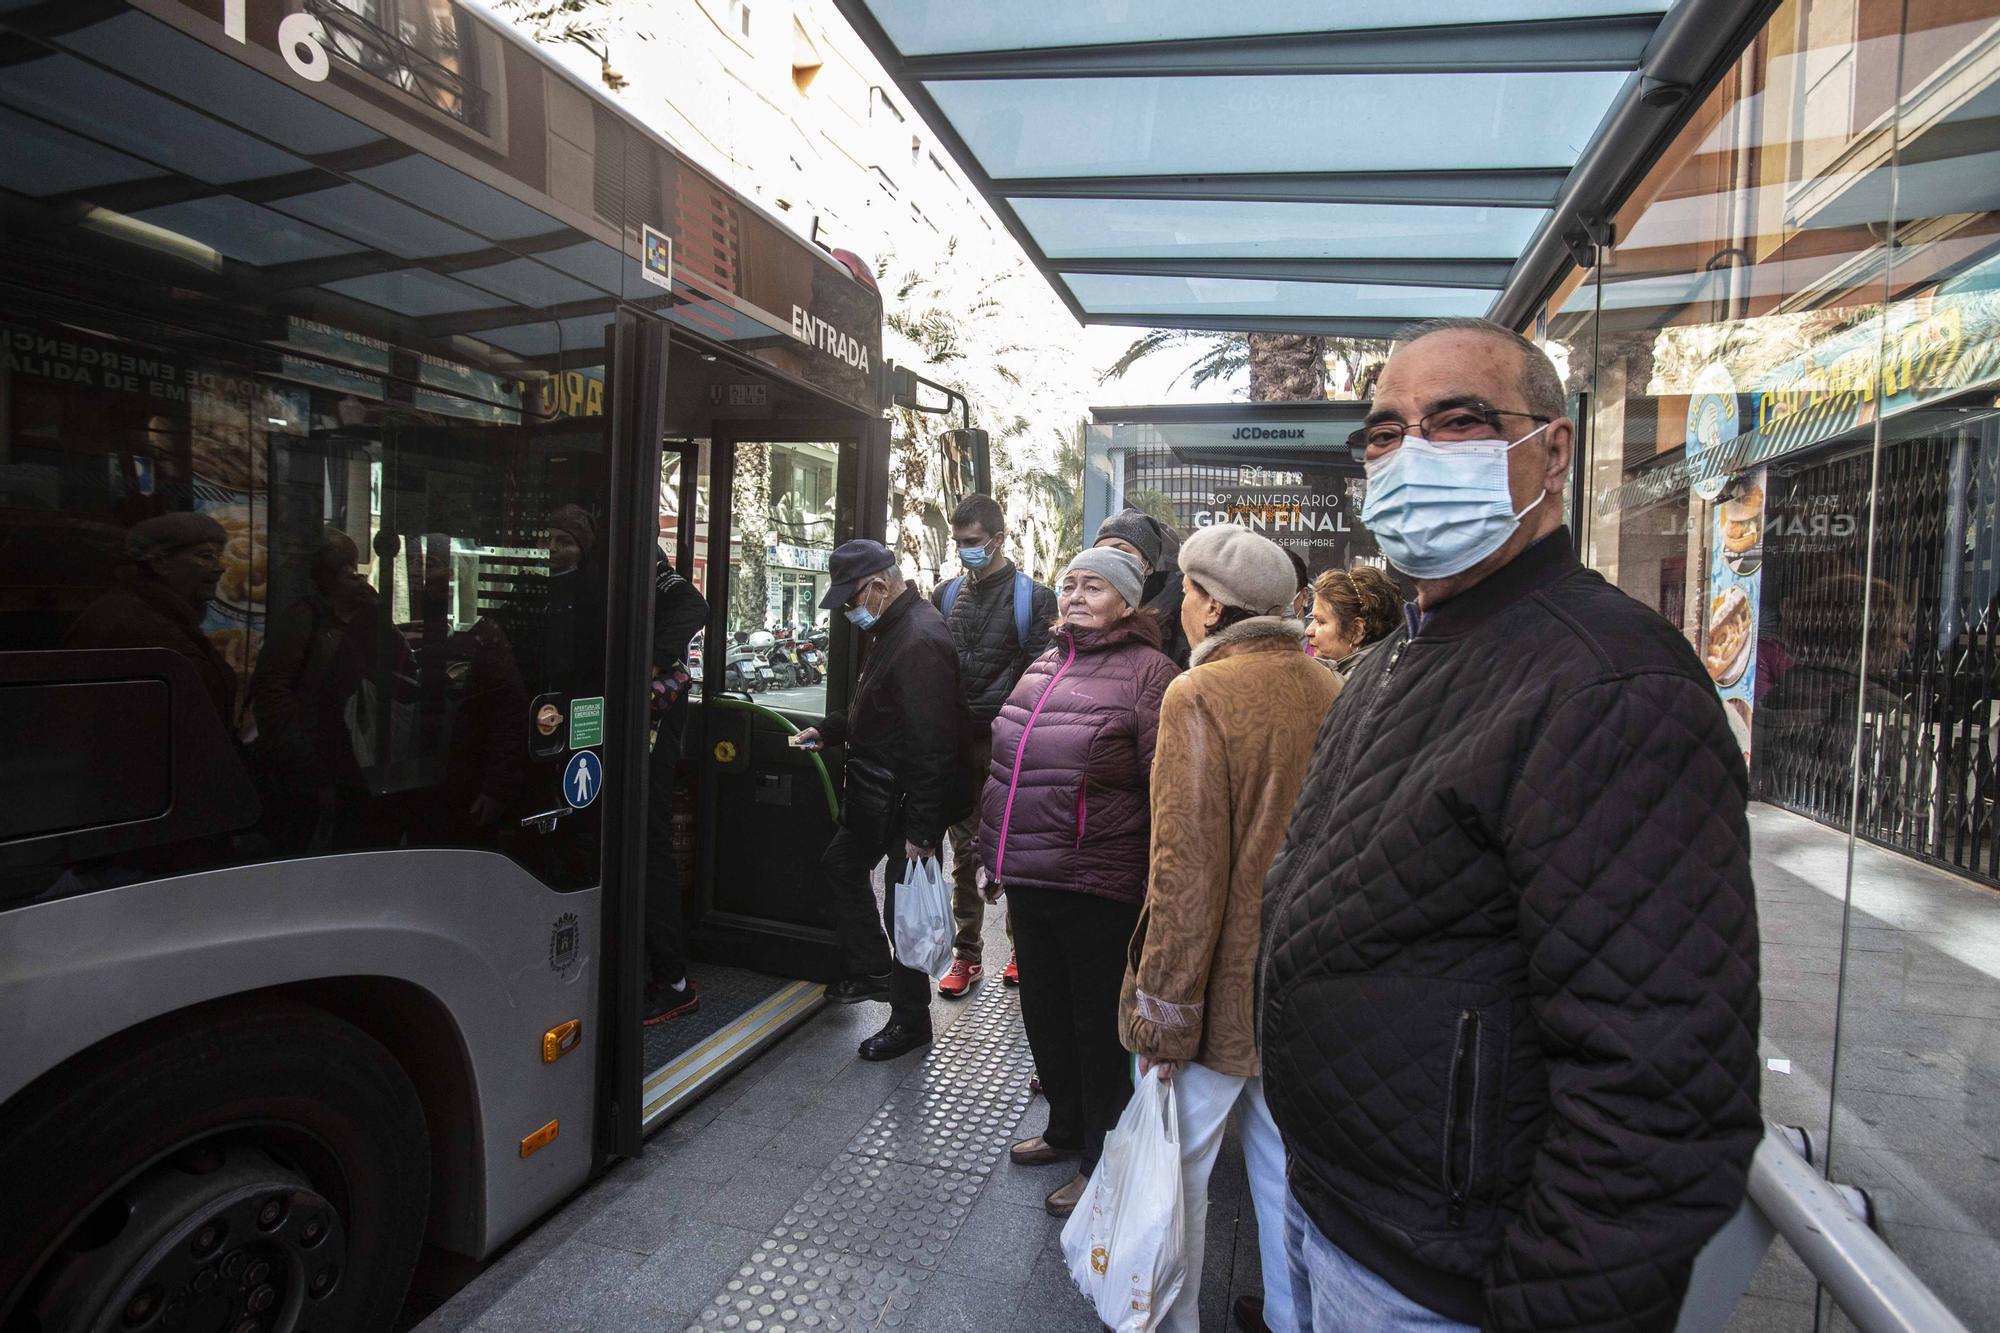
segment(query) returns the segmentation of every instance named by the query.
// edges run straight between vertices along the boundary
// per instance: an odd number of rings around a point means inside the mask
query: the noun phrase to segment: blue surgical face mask
[[[970,548],[960,547],[958,552],[961,562],[968,570],[979,571],[990,565],[993,559],[993,553],[986,543]]]
[[[858,603],[843,609],[843,614],[858,630],[865,631],[872,629],[879,620],[879,614]]]
[[[1415,579],[1441,579],[1461,573],[1497,551],[1547,493],[1518,512],[1513,509],[1507,459],[1509,451],[1547,428],[1548,422],[1512,443],[1497,439],[1440,444],[1409,434],[1395,451],[1367,464],[1368,489],[1361,519],[1393,565]]]

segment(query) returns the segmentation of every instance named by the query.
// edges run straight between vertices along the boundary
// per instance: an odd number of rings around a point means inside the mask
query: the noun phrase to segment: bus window
[[[9,863],[0,891],[12,898],[48,896],[219,865],[352,850],[427,846],[483,848],[509,854],[559,889],[598,883],[597,810],[562,785],[570,752],[602,744],[604,561],[590,549],[559,572],[551,553],[550,515],[564,505],[601,523],[608,481],[601,419],[571,418],[540,376],[391,351],[375,340],[290,317],[284,355],[136,321],[119,334],[50,320],[8,320],[0,478],[0,622],[7,647],[75,655],[108,649],[167,649],[190,663],[219,742],[255,795],[233,827],[93,856],[86,838],[36,864]],[[107,748],[84,766],[106,774],[128,758]],[[416,381],[381,373],[394,361]]]
[[[726,622],[730,640],[727,679],[730,689],[750,693],[757,701],[788,716],[810,721],[825,714],[829,612],[818,605],[829,585],[829,556],[844,535],[836,529],[836,496],[841,464],[841,446],[833,443],[736,443],[730,580]]]

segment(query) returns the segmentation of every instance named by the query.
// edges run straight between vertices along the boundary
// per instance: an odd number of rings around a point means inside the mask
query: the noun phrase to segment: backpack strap
[[[1025,649],[1032,609],[1034,585],[1032,579],[1017,567],[1014,584],[1014,620],[1018,645]]]
[[[962,574],[948,581],[944,586],[939,607],[942,614],[948,619],[961,590],[966,576]]]

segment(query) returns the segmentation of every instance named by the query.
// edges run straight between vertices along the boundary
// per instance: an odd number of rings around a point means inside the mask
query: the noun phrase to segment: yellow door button
[[[552,1120],[520,1141],[520,1156],[526,1159],[556,1139],[559,1132],[559,1121]]]
[[[581,1019],[571,1019],[552,1028],[543,1034],[542,1057],[545,1063],[552,1063],[568,1053],[579,1044],[582,1026]]]

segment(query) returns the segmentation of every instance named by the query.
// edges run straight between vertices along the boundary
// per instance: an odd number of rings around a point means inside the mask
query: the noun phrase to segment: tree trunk
[[[1248,362],[1250,399],[1254,401],[1324,400],[1326,389],[1325,338],[1311,335],[1253,333],[1248,336],[1249,358]]]
[[[764,629],[769,616],[768,593],[769,582],[766,546],[772,532],[769,445],[758,443],[739,443],[736,448],[732,519],[738,545],[739,567],[730,589],[730,629]]]

